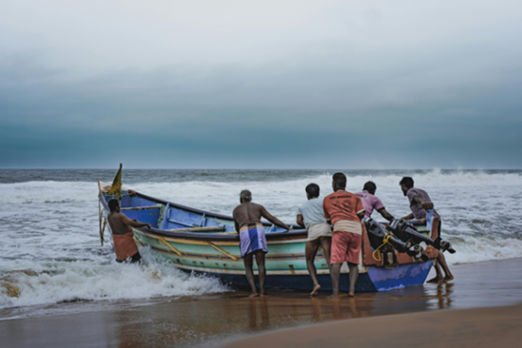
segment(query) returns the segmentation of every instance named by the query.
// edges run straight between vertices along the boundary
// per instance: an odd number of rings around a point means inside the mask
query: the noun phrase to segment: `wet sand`
[[[369,332],[372,338],[387,341],[387,337],[405,338],[399,329],[409,332],[412,340],[404,343],[424,344],[437,347],[440,337],[461,336],[466,341],[474,334],[480,344],[480,337],[506,339],[517,338],[509,325],[518,325],[522,318],[520,306],[512,306],[522,302],[522,279],[520,275],[521,259],[458,265],[452,267],[457,278],[453,283],[441,286],[428,285],[382,293],[358,294],[355,299],[342,298],[336,302],[324,294],[312,299],[306,293],[286,292],[272,292],[265,298],[247,299],[246,293],[236,292],[217,295],[175,299],[162,299],[139,303],[133,302],[81,304],[65,304],[43,310],[26,318],[0,320],[0,347],[124,347],[147,346],[164,347],[171,346],[222,346],[244,338],[255,340],[260,338],[251,335],[267,332],[275,338],[263,337],[258,343],[264,346],[274,346],[283,342],[281,336],[306,336],[309,340],[318,339],[323,343],[324,336],[320,330],[343,333],[343,338],[332,335],[332,341],[325,341],[321,346],[338,345],[340,341],[347,342],[350,326],[354,332],[363,333],[363,327],[370,326],[380,328]],[[269,332],[275,330],[300,326],[298,333]],[[432,338],[427,339],[432,324],[442,325]],[[471,313],[456,311],[460,309],[511,306],[503,308],[478,309]],[[411,336],[417,330],[426,330],[425,334]],[[0,315],[5,317],[11,314],[4,311]],[[385,332],[382,327],[390,328],[390,332]],[[249,346],[258,344],[250,340]],[[263,343],[266,338],[270,343]]]
[[[229,348],[258,347],[268,347],[272,348],[285,347],[340,347],[348,345],[352,347],[385,347],[392,346],[411,347],[492,347],[497,346],[514,347],[522,345],[522,330],[520,330],[520,321],[522,317],[522,304],[513,306],[476,309],[414,313],[364,318],[357,320],[352,319],[318,324],[310,327],[282,330],[262,335],[258,335],[223,345]]]

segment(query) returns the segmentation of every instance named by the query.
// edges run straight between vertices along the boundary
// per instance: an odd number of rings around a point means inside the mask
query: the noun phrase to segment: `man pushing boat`
[[[131,220],[126,216],[120,212],[120,208],[118,200],[112,198],[108,203],[110,211],[108,218],[108,222],[112,232],[113,239],[117,262],[123,262],[128,260],[132,263],[137,262],[141,260],[141,256],[134,241],[133,236],[132,227],[150,227],[150,225],[146,223],[142,223],[135,220]]]
[[[266,276],[265,259],[265,255],[268,251],[266,238],[264,229],[261,223],[261,216],[280,227],[289,230],[291,227],[270,214],[263,206],[252,202],[252,193],[248,190],[244,190],[240,192],[240,204],[233,210],[233,216],[236,230],[239,234],[240,240],[240,254],[244,261],[246,277],[251,288],[251,293],[250,297],[263,296],[265,295],[264,285]],[[256,289],[253,271],[253,256],[255,256],[259,274],[259,295]]]
[[[412,177],[403,177],[399,183],[399,184],[404,195],[408,198],[410,205],[411,213],[404,217],[402,219],[411,221],[413,225],[419,226],[424,225],[430,232],[432,228],[432,220],[438,217],[440,221],[440,216],[434,208],[434,205],[430,197],[426,191],[419,188],[414,187],[414,182]],[[430,283],[440,283],[444,281],[450,281],[455,278],[449,269],[446,260],[442,251],[438,251],[435,265],[436,276],[428,281]],[[440,239],[440,222],[438,226],[439,237]],[[441,267],[444,272],[445,276],[442,275]]]
[[[302,205],[298,210],[296,221],[298,225],[306,228],[307,232],[307,240],[305,249],[305,253],[307,268],[313,283],[313,289],[309,295],[316,296],[321,287],[317,278],[317,271],[314,262],[315,257],[320,247],[330,269],[330,249],[332,232],[330,224],[328,224],[324,216],[323,201],[320,197],[320,188],[316,183],[311,183],[305,187],[307,198],[307,202]]]
[[[358,196],[346,190],[347,177],[341,172],[334,174],[332,178],[332,187],[334,192],[324,198],[323,205],[325,218],[331,221],[333,228],[330,259],[331,265],[332,292],[335,297],[339,296],[339,282],[341,265],[346,262],[349,268],[349,289],[348,296],[353,297],[355,293],[355,286],[358,276],[358,267],[361,248],[361,237],[362,233],[361,220],[365,213],[365,209],[361,200]]]

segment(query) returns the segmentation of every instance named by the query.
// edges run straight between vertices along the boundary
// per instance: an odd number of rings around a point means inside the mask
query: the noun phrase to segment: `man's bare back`
[[[260,221],[262,217],[268,220],[274,224],[283,228],[288,228],[288,226],[284,223],[270,214],[263,206],[252,202],[243,202],[234,209],[233,214],[234,220],[236,225],[236,229],[238,232],[240,228],[244,226],[254,225],[261,222]]]
[[[109,224],[111,228],[112,233],[115,234],[123,234],[130,233],[132,232],[131,225],[130,221],[126,216],[119,212],[114,212],[109,214],[108,219]]]

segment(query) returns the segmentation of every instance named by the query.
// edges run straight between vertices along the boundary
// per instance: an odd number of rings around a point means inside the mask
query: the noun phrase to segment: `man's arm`
[[[282,228],[289,230],[290,228],[290,226],[284,223],[275,217],[270,214],[264,207],[262,207],[261,212],[261,216],[265,218],[274,224]]]
[[[419,200],[419,198],[417,194],[412,191],[414,190],[409,190],[407,196],[410,202],[410,207],[412,204],[413,203],[420,203]],[[410,220],[414,219],[413,211],[407,215],[401,218],[403,220]]]
[[[410,220],[414,218],[413,213],[409,213],[409,214],[401,218],[403,220]]]
[[[239,234],[240,230],[240,227],[237,221],[236,217],[238,208],[236,207],[233,211],[232,215],[233,215],[234,224],[236,232]]]
[[[378,209],[378,211],[381,215],[382,216],[389,221],[393,221],[394,219],[394,218],[384,207],[380,209]]]
[[[327,199],[323,200],[323,210],[324,216],[328,223],[331,223],[331,219],[326,205],[326,200]]]
[[[132,220],[123,214],[120,215],[122,221],[125,225],[135,227],[135,228],[146,227],[151,228],[151,225],[147,223],[140,222],[136,220]]]
[[[355,197],[357,198],[356,201],[356,215],[361,219],[363,218],[366,212],[366,211],[363,204],[362,205],[362,201],[359,197]]]
[[[301,214],[297,214],[296,219],[297,226],[298,225],[302,227],[305,227],[303,215]]]

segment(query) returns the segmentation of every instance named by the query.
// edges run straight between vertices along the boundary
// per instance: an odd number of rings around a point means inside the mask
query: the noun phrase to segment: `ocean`
[[[0,286],[0,316],[2,320],[25,315],[35,309],[44,311],[47,306],[81,302],[100,303],[205,295],[232,291],[214,278],[186,274],[144,250],[145,265],[124,265],[116,263],[109,242],[101,247],[98,232],[97,179],[110,183],[115,170],[0,170]],[[409,205],[397,184],[403,175],[413,176],[416,186],[428,191],[443,219],[442,236],[453,244],[457,252],[445,255],[450,264],[466,263],[522,257],[522,216],[520,203],[522,198],[522,170],[357,170],[344,172],[348,175],[348,191],[359,192],[366,180],[373,180],[377,185],[377,193],[389,211],[398,218],[409,213]],[[264,205],[272,214],[288,223],[294,223],[297,208],[306,200],[304,189],[308,183],[314,182],[320,185],[323,196],[331,192],[330,184],[331,176],[336,170],[124,170],[124,184],[128,187],[149,195],[178,203],[228,215],[237,204],[239,191],[246,188],[252,191],[254,201]],[[18,296],[9,295],[6,283],[19,290]]]

